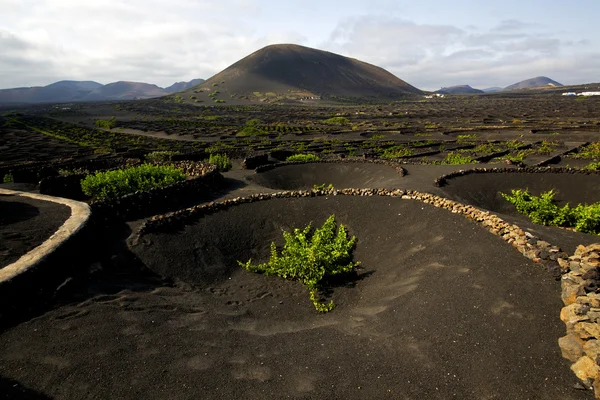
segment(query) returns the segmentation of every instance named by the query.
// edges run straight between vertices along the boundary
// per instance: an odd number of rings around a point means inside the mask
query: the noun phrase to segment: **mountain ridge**
[[[204,81],[203,79],[194,79],[188,82],[177,82],[166,88],[162,88],[156,85],[142,82],[121,81],[109,83],[104,85],[94,81],[86,81],[64,80],[55,82],[45,86],[24,87],[4,89],[0,89],[0,103],[26,103],[66,102],[89,101],[124,100],[153,98],[163,96],[192,87]]]

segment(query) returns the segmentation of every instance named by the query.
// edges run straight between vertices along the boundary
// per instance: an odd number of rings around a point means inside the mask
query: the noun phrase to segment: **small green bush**
[[[579,152],[575,154],[576,159],[577,158],[592,159],[599,159],[600,157],[600,142],[593,142],[581,148]]]
[[[267,135],[270,133],[260,127],[261,121],[258,119],[251,119],[246,122],[244,127],[236,135],[237,137],[241,137],[260,136]]]
[[[381,156],[381,158],[386,159],[392,159],[404,157],[411,156],[415,153],[414,152],[411,148],[401,145],[397,145],[399,146],[394,146],[385,150]]]
[[[13,183],[13,177],[11,173],[8,173],[4,175],[3,179],[3,183]]]
[[[273,275],[292,280],[298,280],[308,288],[310,298],[318,312],[330,312],[335,306],[334,302],[322,303],[319,298],[319,291],[321,283],[325,278],[337,275],[350,273],[360,263],[352,261],[352,254],[356,241],[356,236],[349,237],[345,225],[340,225],[336,232],[335,216],[331,215],[325,222],[322,227],[317,229],[311,234],[311,224],[302,230],[297,228],[290,232],[283,232],[285,244],[279,253],[275,242],[271,242],[271,256],[269,261],[263,264],[253,265],[251,260],[244,263],[238,261],[239,265],[251,272],[262,273],[266,275]]]
[[[600,170],[600,162],[593,162],[583,167],[583,169],[596,171]]]
[[[320,159],[317,155],[313,154],[296,154],[286,158],[286,161],[293,162],[302,162],[319,161]]]
[[[96,122],[95,123],[98,128],[108,129],[110,130],[115,127],[116,123],[116,119],[114,116],[109,120],[100,120],[102,119],[96,120]]]
[[[328,184],[322,183],[324,184],[314,184],[313,186],[313,190],[322,190],[320,191],[329,190],[333,190],[335,189],[333,185],[334,184]]]
[[[324,124],[333,125],[345,125],[350,123],[349,119],[345,117],[333,117],[323,121]]]
[[[232,163],[227,154],[224,154],[214,153],[210,155],[209,160],[208,162],[217,166],[217,169],[222,172],[229,171],[232,167]]]
[[[573,208],[567,204],[562,207],[558,206],[554,199],[556,193],[552,190],[541,194],[539,197],[531,195],[527,190],[512,190],[510,195],[501,193],[502,197],[515,206],[517,212],[526,215],[535,223],[546,225],[565,227],[572,227],[577,231],[596,235],[600,235],[600,202],[589,205],[580,204]]]
[[[471,157],[470,156],[461,154],[457,152],[451,152],[447,154],[445,158],[442,162],[442,164],[449,165],[459,165],[475,163],[477,162]]]
[[[182,171],[172,166],[157,166],[148,164],[144,164],[139,166],[123,169],[96,173],[88,176],[81,181],[81,185],[83,193],[98,200],[111,199],[117,198],[132,193],[163,187],[185,180],[185,176]]]
[[[150,162],[167,162],[172,160],[173,156],[179,155],[180,153],[176,151],[156,151],[146,154],[145,159]]]
[[[475,139],[477,139],[478,135],[476,134],[464,134],[462,135],[458,135],[457,138],[457,143],[465,143]]]

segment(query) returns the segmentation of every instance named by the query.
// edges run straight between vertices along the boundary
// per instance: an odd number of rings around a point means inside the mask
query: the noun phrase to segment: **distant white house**
[[[433,99],[435,97],[443,98],[446,96],[443,94],[436,93],[436,94],[429,95],[423,96],[427,99]]]
[[[587,92],[576,93],[574,92],[568,92],[561,94],[564,96],[600,96],[600,92],[596,91],[589,91]]]

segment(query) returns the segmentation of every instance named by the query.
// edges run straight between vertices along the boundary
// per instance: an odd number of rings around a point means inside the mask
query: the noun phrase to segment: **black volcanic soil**
[[[376,197],[367,198],[338,196],[328,198],[282,199],[243,205],[205,217],[177,232],[153,234],[142,237],[153,244],[134,247],[139,257],[153,268],[198,284],[195,288],[184,283],[91,296],[87,300],[61,307],[2,333],[0,375],[30,390],[58,399],[102,398],[139,399],[212,399],[339,398],[468,399],[590,398],[589,392],[573,390],[574,379],[555,342],[565,329],[556,315],[560,306],[559,285],[537,266],[521,256],[508,245],[462,217],[415,201]],[[362,262],[361,278],[351,287],[335,287],[331,297],[339,307],[325,316],[315,312],[304,289],[297,283],[247,272],[231,264],[238,258],[265,259],[267,242],[280,236],[280,229],[322,221],[333,212],[358,239],[355,257]],[[198,249],[210,257],[198,257]]]
[[[331,184],[337,189],[358,187],[363,188],[396,188],[400,186],[402,178],[395,168],[380,164],[360,163],[308,163],[310,164],[288,165],[279,167],[249,176],[250,180],[258,185],[277,190],[301,190],[312,189],[314,185]]]
[[[23,255],[44,242],[69,218],[71,211],[69,207],[51,202],[36,200],[26,197],[7,195],[0,195],[0,269],[16,261]]]

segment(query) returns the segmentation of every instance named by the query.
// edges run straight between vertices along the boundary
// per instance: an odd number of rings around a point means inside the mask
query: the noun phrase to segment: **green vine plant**
[[[600,202],[591,204],[579,204],[575,207],[571,207],[567,204],[562,207],[557,206],[554,198],[557,193],[552,190],[542,193],[539,197],[530,194],[528,190],[516,189],[518,190],[512,190],[510,195],[501,193],[503,198],[513,204],[518,212],[527,216],[535,223],[545,225],[564,227],[570,227],[577,231],[596,235],[600,235]]]
[[[313,190],[316,191],[330,191],[335,189],[333,184],[328,184],[322,183],[324,184],[314,184],[313,186]]]
[[[275,243],[271,242],[271,256],[268,262],[261,264],[253,264],[251,259],[245,263],[238,261],[240,266],[251,272],[273,275],[286,279],[300,281],[309,290],[309,297],[317,311],[324,313],[335,309],[335,304],[332,300],[328,303],[322,302],[319,292],[323,280],[336,275],[347,274],[353,271],[360,263],[352,261],[352,252],[356,243],[356,236],[349,237],[345,225],[340,225],[336,232],[336,226],[335,215],[331,215],[320,228],[315,229],[312,233],[312,223],[303,229],[296,228],[291,232],[283,231],[284,245],[280,252]]]

